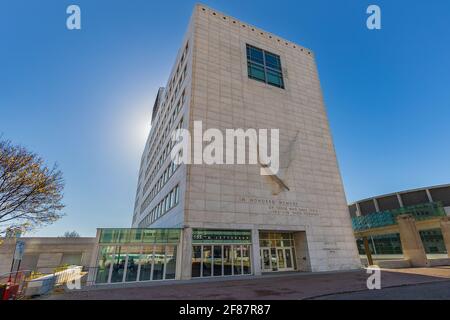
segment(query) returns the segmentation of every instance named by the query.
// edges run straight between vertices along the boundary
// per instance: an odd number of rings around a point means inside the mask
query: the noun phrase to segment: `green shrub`
[[[32,271],[28,279],[29,280],[31,280],[44,276],[44,274],[36,271]]]
[[[59,266],[54,269],[54,273],[58,272],[63,271],[69,268],[70,265],[68,264],[64,264],[60,266]]]

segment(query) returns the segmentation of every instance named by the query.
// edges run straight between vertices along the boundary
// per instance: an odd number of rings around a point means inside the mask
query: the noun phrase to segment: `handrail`
[[[11,272],[0,274],[0,278],[2,278],[6,276],[9,276],[10,274],[23,273],[30,272],[30,273],[34,270],[16,270],[18,271]]]

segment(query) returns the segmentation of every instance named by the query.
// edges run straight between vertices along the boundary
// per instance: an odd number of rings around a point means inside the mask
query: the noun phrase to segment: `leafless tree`
[[[59,219],[64,214],[60,211],[65,207],[62,203],[64,183],[61,172],[55,164],[51,169],[45,165],[43,159],[37,155],[20,146],[13,145],[9,140],[4,140],[0,135],[0,236],[5,234],[9,230],[19,230],[23,232],[31,230],[39,226],[47,225],[52,223]]]

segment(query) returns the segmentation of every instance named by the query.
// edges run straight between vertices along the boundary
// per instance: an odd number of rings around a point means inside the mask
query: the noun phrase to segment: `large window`
[[[202,252],[202,247],[200,246],[193,246],[192,259],[192,277],[200,277],[201,275]]]
[[[192,262],[192,277],[205,277],[216,276],[239,275],[251,274],[251,268],[250,245],[242,245],[238,244],[228,245],[223,245],[217,244],[211,245],[193,245]]]
[[[177,250],[176,246],[168,246],[167,245],[165,254],[166,262],[165,279],[175,279],[176,267]]]
[[[153,274],[153,280],[159,280],[163,279],[164,274],[165,258],[165,246],[161,245],[156,245],[155,248],[153,257],[154,261]]]
[[[109,246],[101,247],[99,253],[96,283],[133,282],[137,281],[164,280],[175,279],[177,263],[177,245],[154,244],[156,245],[132,246],[123,245],[119,246]]]
[[[212,259],[211,258],[211,246],[203,246],[203,259],[202,264],[203,262],[202,275],[204,277],[211,276]]]
[[[138,270],[140,262],[141,252],[141,247],[131,247],[127,249],[128,256],[126,262],[126,274],[125,281],[129,282],[133,281],[137,281]]]
[[[192,260],[192,277],[228,276],[235,275],[251,274],[251,231],[247,230],[222,230],[194,229],[192,236],[193,245]]]
[[[248,74],[249,78],[263,82],[280,88],[284,88],[284,84],[281,65],[280,57],[277,55],[252,46],[247,44],[246,51],[247,49]]]
[[[146,281],[151,280],[152,271],[153,257],[153,247],[150,247],[146,246],[143,248],[142,255],[140,261],[141,261],[141,265],[139,281]]]
[[[106,247],[102,247],[99,252],[98,263],[96,279],[97,284],[98,283],[107,283],[109,280],[109,275],[114,255],[113,255],[115,248],[114,246],[110,246]]]
[[[111,282],[122,282],[123,280],[125,268],[126,258],[126,253],[122,253],[122,248],[123,247],[120,246],[116,247],[116,251],[112,268],[111,278]]]

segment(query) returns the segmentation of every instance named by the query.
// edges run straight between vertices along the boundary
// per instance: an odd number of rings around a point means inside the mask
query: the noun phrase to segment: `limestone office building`
[[[97,254],[92,263],[97,269],[90,277],[92,282],[101,283],[246,275],[260,275],[265,272],[298,271],[309,272],[360,268],[360,263],[328,122],[313,52],[308,49],[202,5],[196,5],[166,87],[160,89],[153,107],[152,126],[142,157],[134,212],[131,229],[99,229]],[[202,121],[203,128],[232,129],[279,129],[280,143],[280,170],[276,176],[261,176],[260,165],[238,165],[174,164],[170,155],[173,145],[171,134],[177,127],[192,130],[194,121]]]

